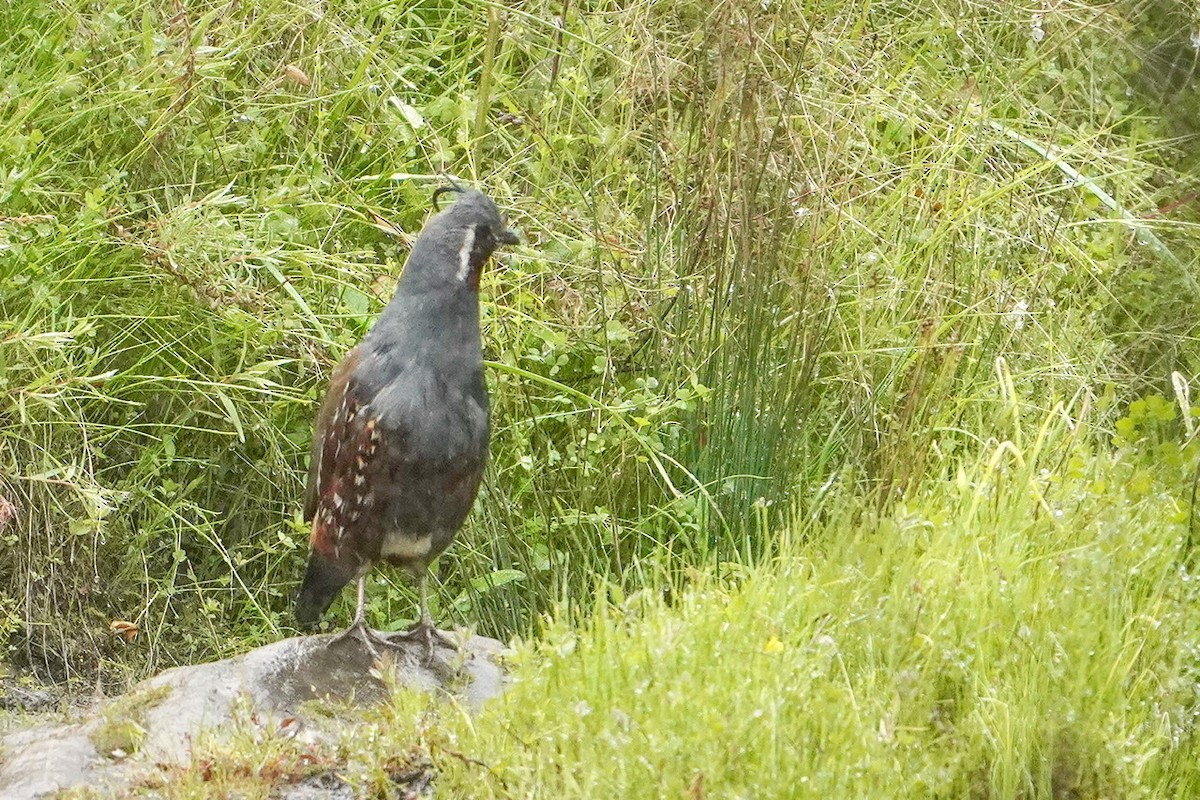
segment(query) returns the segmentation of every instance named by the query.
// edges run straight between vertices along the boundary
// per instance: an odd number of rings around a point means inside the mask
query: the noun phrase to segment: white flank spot
[[[473,247],[475,236],[475,232],[474,228],[468,228],[462,245],[459,251],[459,268],[457,277],[460,282],[466,280],[470,271],[470,255]]]

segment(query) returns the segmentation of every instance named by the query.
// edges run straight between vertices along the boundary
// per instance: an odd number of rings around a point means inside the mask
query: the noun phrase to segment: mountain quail
[[[478,292],[482,268],[497,247],[519,241],[515,232],[507,228],[492,200],[481,192],[456,186],[435,189],[434,204],[444,191],[458,192],[458,200],[429,221],[412,247],[395,294],[367,335],[336,368],[317,418],[305,504],[305,519],[312,522],[310,558],[294,612],[301,628],[312,629],[344,585],[357,579],[357,608],[352,625],[334,641],[353,635],[363,640],[368,649],[397,640],[424,639],[427,658],[431,658],[438,635],[428,609],[425,580],[428,564],[449,546],[474,502],[483,472],[488,447],[489,407],[483,375]],[[381,640],[364,625],[366,574],[377,560],[405,568],[415,576],[419,595],[419,621],[409,632]]]

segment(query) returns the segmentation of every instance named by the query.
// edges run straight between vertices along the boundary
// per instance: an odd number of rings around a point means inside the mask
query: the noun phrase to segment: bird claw
[[[459,645],[456,641],[442,633],[430,622],[419,622],[407,631],[391,634],[387,638],[388,644],[392,646],[400,646],[404,643],[413,642],[420,642],[424,644],[426,649],[424,663],[428,664],[432,662],[436,646],[440,645],[446,648],[457,650]]]
[[[397,645],[386,638],[377,635],[359,620],[327,641],[327,646],[331,646],[349,638],[354,638],[360,640],[373,657],[377,659],[381,656],[376,646],[389,647],[396,647]]]
[[[459,649],[459,643],[441,632],[431,623],[419,623],[407,631],[380,636],[366,626],[364,622],[359,621],[329,639],[326,646],[331,646],[349,638],[358,639],[376,660],[381,656],[377,647],[388,647],[400,650],[406,649],[413,643],[423,644],[425,649],[424,665],[432,663],[434,654],[438,646],[455,650]]]

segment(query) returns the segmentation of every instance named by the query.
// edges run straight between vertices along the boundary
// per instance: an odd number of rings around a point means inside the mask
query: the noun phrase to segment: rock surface
[[[373,672],[376,660],[357,639],[346,639],[330,644],[331,635],[290,638],[223,661],[171,669],[137,685],[130,693],[103,704],[79,723],[41,726],[11,733],[0,740],[4,761],[0,766],[0,799],[21,800],[80,785],[116,790],[147,766],[187,763],[196,735],[217,733],[232,721],[235,710],[246,709],[266,724],[295,727],[304,725],[304,702],[324,700],[365,706],[383,701],[389,690]],[[396,684],[424,690],[448,689],[462,696],[472,708],[503,691],[503,674],[498,663],[502,643],[489,638],[460,636],[460,649],[439,648],[431,662],[425,665],[423,646],[392,648]],[[129,738],[136,738],[136,753],[125,758],[121,745]]]

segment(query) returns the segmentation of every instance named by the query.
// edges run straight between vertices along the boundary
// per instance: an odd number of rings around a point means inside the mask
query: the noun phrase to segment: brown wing
[[[349,404],[355,400],[350,391],[350,379],[361,357],[361,347],[354,347],[333,372],[330,384],[319,411],[313,438],[304,509],[304,520],[310,523],[315,516],[320,498],[328,488],[328,481],[333,474],[339,445],[353,435],[347,428]]]

